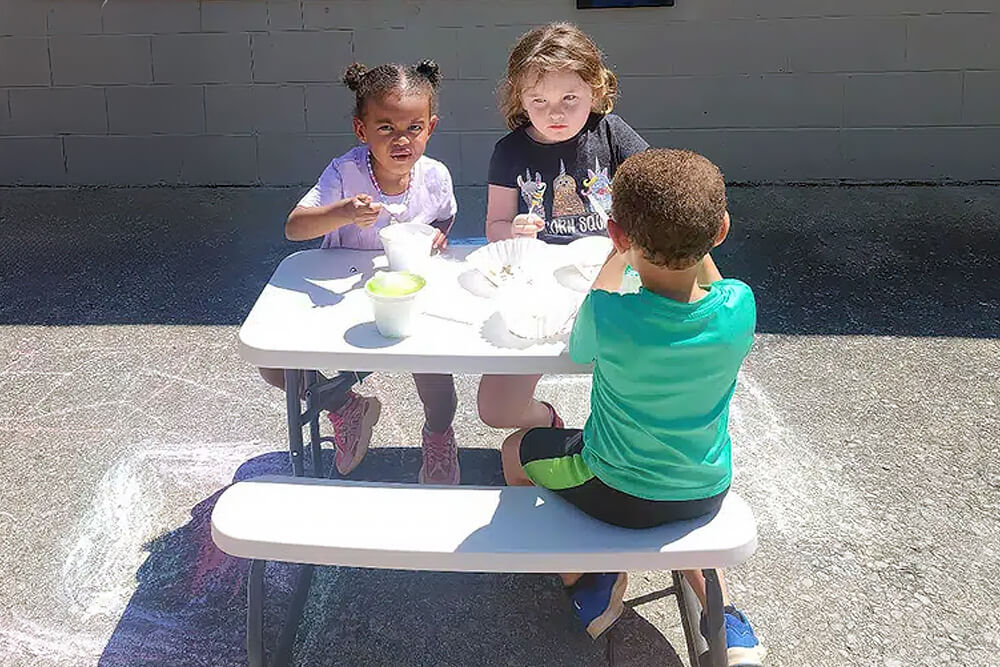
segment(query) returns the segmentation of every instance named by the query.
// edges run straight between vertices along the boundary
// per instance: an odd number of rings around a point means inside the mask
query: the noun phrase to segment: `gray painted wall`
[[[531,24],[566,18],[581,24],[595,37],[622,80],[621,114],[654,144],[691,147],[718,161],[731,181],[801,181],[1000,180],[1000,10],[995,0],[678,0],[675,8],[577,11],[574,0],[110,0],[102,10],[100,0],[0,0],[0,184],[299,184],[313,181],[327,160],[350,146],[349,95],[334,81],[350,61],[437,58],[445,73],[441,124],[428,152],[449,164],[465,199],[480,197],[492,144],[503,132],[492,92],[512,42]]]

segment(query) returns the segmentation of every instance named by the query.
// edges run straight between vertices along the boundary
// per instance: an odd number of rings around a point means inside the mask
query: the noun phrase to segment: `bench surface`
[[[756,524],[750,508],[738,495],[730,491],[716,516],[644,530],[621,529],[590,518],[549,491],[533,487],[439,487],[269,476],[237,483],[222,493],[212,514],[213,541],[227,554],[252,559],[329,565],[416,570],[484,572],[559,572],[665,570],[732,567],[747,559],[756,548]]]

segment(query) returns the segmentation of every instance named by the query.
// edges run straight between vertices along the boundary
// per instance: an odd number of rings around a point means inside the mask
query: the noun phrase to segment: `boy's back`
[[[570,338],[569,353],[577,363],[594,363],[590,416],[583,431],[556,427],[531,429],[510,435],[500,449],[505,478],[510,485],[541,485],[594,518],[626,528],[644,528],[709,516],[720,510],[731,481],[731,443],[728,431],[729,408],[741,363],[752,345],[756,320],[755,302],[750,287],[737,280],[723,280],[709,253],[726,239],[730,226],[723,175],[708,159],[686,150],[652,149],[629,157],[614,176],[612,210],[607,229],[614,246],[580,309]],[[596,638],[623,614],[626,573],[563,573],[562,577],[578,616]],[[728,601],[722,586],[727,664],[761,667],[763,652],[746,616]],[[704,609],[710,609],[707,577],[698,569],[682,572]],[[627,265],[641,277],[642,287],[637,294],[618,294]],[[722,627],[712,628],[702,616],[702,635],[718,637]]]
[[[730,484],[731,448],[727,425],[730,402],[740,366],[752,344],[756,318],[755,303],[750,287],[737,280],[715,281],[707,295],[692,304],[676,301],[643,289],[637,294],[620,294],[593,290],[581,308],[570,344],[570,356],[579,363],[594,362],[591,414],[584,432],[583,458],[595,475],[606,484],[621,491],[650,500],[685,500],[709,497],[726,490]]]

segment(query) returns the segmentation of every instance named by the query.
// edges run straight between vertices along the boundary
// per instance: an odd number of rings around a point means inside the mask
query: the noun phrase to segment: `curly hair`
[[[521,102],[521,93],[542,75],[548,72],[567,70],[575,72],[591,87],[593,94],[593,111],[603,115],[612,112],[618,91],[617,77],[604,65],[602,53],[594,42],[577,26],[567,23],[553,23],[532,30],[522,35],[510,53],[506,75],[500,84],[498,92],[500,110],[509,129],[514,130],[528,123],[529,118]]]
[[[380,65],[370,70],[362,63],[354,63],[345,70],[342,80],[344,85],[356,94],[354,115],[359,118],[363,117],[367,100],[381,97],[394,92],[404,95],[425,94],[429,97],[431,114],[436,114],[441,77],[440,68],[434,60],[424,60],[416,64],[412,65],[393,63]]]
[[[727,209],[725,183],[719,168],[706,158],[692,151],[672,149],[651,149],[631,156],[619,166],[612,183],[612,218],[652,264],[674,270],[690,268],[704,257],[713,247],[721,229]]]

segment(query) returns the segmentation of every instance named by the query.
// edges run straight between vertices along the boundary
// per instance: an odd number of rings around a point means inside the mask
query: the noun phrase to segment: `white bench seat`
[[[751,511],[743,500],[730,491],[716,516],[644,530],[621,529],[590,518],[549,491],[533,487],[439,487],[269,476],[237,483],[221,494],[212,515],[213,541],[227,554],[251,559],[354,567],[463,572],[560,572],[666,570],[732,567],[747,559],[756,548],[756,524]]]

